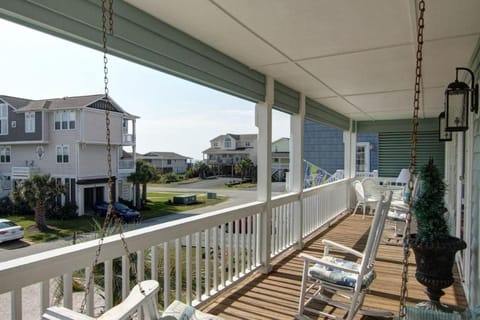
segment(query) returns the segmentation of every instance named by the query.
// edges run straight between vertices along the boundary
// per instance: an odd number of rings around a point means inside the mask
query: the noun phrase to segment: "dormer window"
[[[226,139],[225,137],[224,144],[224,148],[230,148],[232,147],[231,140],[231,139],[227,137]]]

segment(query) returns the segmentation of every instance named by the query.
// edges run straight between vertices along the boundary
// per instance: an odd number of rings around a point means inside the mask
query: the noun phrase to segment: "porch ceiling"
[[[417,1],[395,1],[373,0],[360,1],[276,0],[161,0],[125,0],[130,4],[188,34],[258,71],[268,75],[330,108],[356,120],[375,120],[407,118],[411,116],[416,50],[416,15]],[[480,0],[465,0],[460,3],[449,0],[427,1],[423,70],[425,95],[421,107],[421,117],[437,117],[443,108],[443,91],[447,84],[453,80],[456,66],[468,66],[478,44],[480,33]]]

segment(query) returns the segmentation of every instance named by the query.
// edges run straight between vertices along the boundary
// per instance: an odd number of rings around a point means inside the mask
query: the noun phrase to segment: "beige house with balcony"
[[[78,207],[78,214],[82,215],[91,211],[94,203],[108,199],[107,186],[107,164],[105,127],[106,129],[103,95],[94,95],[35,100],[0,95],[0,127],[0,171],[2,192],[6,194],[16,185],[16,181],[26,179],[35,174],[49,174],[65,184],[67,190],[61,202],[74,202]],[[122,109],[117,103],[111,99],[108,107],[110,114],[110,129],[112,168],[114,183],[114,198],[134,199],[132,186],[126,179],[135,169],[135,121],[139,118]]]
[[[235,164],[245,159],[250,159],[256,167],[257,161],[257,151],[256,147],[257,139],[257,134],[234,134],[226,133],[228,134],[218,136],[210,141],[210,147],[202,152],[204,156],[204,160],[216,174],[225,175],[233,175]]]

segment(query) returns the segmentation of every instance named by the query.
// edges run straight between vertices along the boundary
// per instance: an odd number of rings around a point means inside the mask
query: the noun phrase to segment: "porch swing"
[[[139,319],[166,320],[173,320],[178,319],[187,320],[191,319],[206,320],[221,320],[223,319],[197,310],[177,300],[171,303],[162,314],[159,313],[157,303],[157,297],[159,289],[159,283],[154,280],[147,280],[141,281],[132,289],[127,297],[122,302],[96,318],[84,314],[86,303],[90,290],[93,290],[94,276],[93,270],[87,278],[84,297],[79,312],[63,307],[57,306],[49,307],[42,316],[42,319],[49,320],[92,320],[96,319],[107,320],[114,320],[131,319],[135,314]],[[105,219],[102,226],[101,235],[94,260],[91,266],[92,271],[98,263],[105,236],[110,227],[115,226],[120,231],[120,236],[128,263],[128,268],[134,273],[136,273],[135,267],[124,236],[122,226],[120,220],[114,217],[112,210],[113,197],[112,186],[113,182],[112,173],[112,166],[110,132],[110,110],[109,106],[110,102],[108,84],[107,33],[113,34],[113,0],[109,0],[109,9],[106,4],[107,0],[102,0],[101,4],[102,12],[102,31],[104,78],[104,96],[103,100],[105,113],[106,137],[106,151],[108,183],[108,195],[109,203]],[[107,12],[108,11],[108,32],[107,29]]]

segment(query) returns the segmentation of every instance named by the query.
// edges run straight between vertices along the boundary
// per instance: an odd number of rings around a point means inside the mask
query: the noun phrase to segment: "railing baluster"
[[[205,232],[205,247],[204,245],[205,251],[205,258],[204,262],[205,268],[205,289],[204,293],[207,298],[210,294],[210,234],[209,229],[207,229],[203,232]]]
[[[72,275],[71,273],[67,273],[63,275],[63,290],[64,302],[63,304],[65,308],[67,308],[71,309],[72,307]]]
[[[190,234],[186,236],[186,241],[185,239],[186,247],[185,251],[186,253],[186,268],[185,266],[186,272],[186,303],[191,306],[192,300],[192,291],[191,293],[192,285],[192,267],[191,246],[191,236]]]
[[[213,288],[215,292],[218,291],[218,269],[219,265],[218,260],[218,232],[217,228],[212,228],[213,244]]]
[[[197,232],[196,235],[196,298],[199,303],[201,300],[201,279],[202,281],[201,272],[201,247],[202,249],[201,242],[201,236],[200,232]]]
[[[13,320],[22,320],[22,288],[14,289],[11,293],[11,311],[12,309],[11,318]]]
[[[125,255],[121,257],[122,271],[122,300],[124,300],[128,295],[130,291],[130,283],[129,278],[130,280],[130,275],[129,258]]]
[[[234,240],[235,244],[235,257],[234,255],[235,263],[235,278],[238,279],[239,275],[239,220],[235,220],[234,224],[235,226]]]
[[[222,224],[220,228],[220,232],[221,260],[221,285],[222,287],[226,287],[225,266],[225,228],[225,224]]]
[[[50,279],[49,279],[42,281],[40,284],[40,293],[41,295],[40,300],[41,298],[40,305],[40,313],[43,314],[45,310],[49,307],[49,303],[50,283]]]
[[[241,256],[241,273],[244,274],[245,274],[245,248],[245,237],[246,231],[245,218],[243,218],[240,220],[241,228],[240,238]]]
[[[248,271],[251,271],[252,269],[252,261],[251,256],[252,254],[251,247],[252,223],[252,218],[253,217],[249,216],[245,219],[247,219],[247,229],[246,227],[247,244],[245,249],[247,256],[247,267]]]
[[[104,263],[104,276],[105,298],[105,307],[106,309],[110,309],[113,305],[113,274],[112,269],[113,271],[113,265],[112,260],[106,260]]]
[[[142,250],[138,250],[140,251],[136,251],[137,258],[136,265],[136,270],[137,284],[145,279],[145,262],[144,251]],[[137,318],[139,319],[143,319],[143,310],[140,306],[137,311]]]
[[[86,267],[85,270],[85,275],[88,288],[88,294],[86,298],[86,311],[87,315],[92,316],[94,315],[94,279],[90,282],[87,280],[91,278],[89,277],[94,277],[93,271],[91,267]]]
[[[164,308],[166,308],[170,303],[170,253],[169,242],[167,241],[168,242],[164,242],[163,247],[164,251],[163,272],[164,282],[163,280],[164,290]]]
[[[151,279],[153,280],[157,280],[158,282],[158,270],[159,260],[158,251],[158,247],[154,245],[155,246],[151,246],[150,250],[151,260]]]
[[[232,266],[233,252],[233,235],[234,223],[235,222],[232,221],[228,222],[228,279],[231,283],[233,275],[232,269],[234,267]]]
[[[175,292],[175,297],[176,301],[181,299],[182,285],[182,270],[181,251],[182,247],[181,246],[181,240],[182,239],[178,238],[175,241]]]

